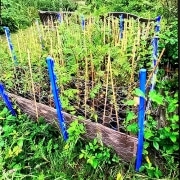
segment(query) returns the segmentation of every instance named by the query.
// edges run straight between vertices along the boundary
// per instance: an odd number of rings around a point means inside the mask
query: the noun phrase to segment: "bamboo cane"
[[[148,78],[146,85],[146,89],[147,88],[153,75],[157,68],[160,62],[165,50],[165,48],[162,49],[164,50],[162,50],[160,55],[155,66],[152,71]]]
[[[32,69],[31,65],[31,61],[29,49],[27,49],[28,58],[29,70],[30,70],[31,82],[32,90],[34,98],[34,102],[36,113],[36,117],[37,119],[36,120],[38,121],[38,112],[36,99],[35,92],[34,84],[33,79]]]
[[[117,104],[116,96],[114,88],[113,76],[112,73],[111,62],[110,62],[109,66],[110,70],[109,68],[110,71],[111,83],[113,94],[113,101],[115,109],[116,119],[117,125],[117,129],[119,132],[120,128],[118,115],[118,111]],[[108,55],[108,61],[110,61],[110,52]]]

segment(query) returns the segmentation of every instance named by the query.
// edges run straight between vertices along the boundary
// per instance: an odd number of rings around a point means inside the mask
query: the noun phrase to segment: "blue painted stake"
[[[3,29],[4,29],[8,44],[12,58],[16,66],[18,63],[17,58],[15,53],[13,45],[11,39],[10,31],[9,28],[4,26]]]
[[[58,21],[61,25],[62,21],[62,18],[60,13],[58,13],[57,18]]]
[[[161,16],[158,16],[155,20],[156,24],[155,29],[155,34],[156,34],[154,38],[153,39],[152,43],[153,49],[153,64],[152,62],[153,69],[156,65],[158,56],[158,34],[160,30],[160,24]],[[151,82],[151,85],[150,90],[154,90],[154,89],[156,82],[156,77],[158,70],[156,70],[153,75]]]
[[[62,108],[61,103],[59,97],[59,92],[56,82],[56,76],[54,72],[54,61],[51,57],[47,57],[46,60],[48,68],[50,80],[51,85],[52,89],[53,97],[54,97],[54,101],[57,112],[58,119],[61,131],[62,134],[65,141],[68,139],[68,135],[65,124],[64,118],[62,112]]]
[[[82,30],[85,30],[85,21],[84,16],[81,16],[81,22]]]
[[[15,115],[16,117],[16,113],[14,109],[13,108],[12,104],[7,95],[5,91],[5,89],[3,85],[3,84],[0,83],[0,95],[4,101],[8,109],[14,117]]]
[[[136,164],[136,168],[135,166],[136,171],[139,171],[140,168],[142,163],[143,150],[144,138],[144,128],[145,112],[145,99],[144,97],[140,97],[140,103],[138,109],[138,127],[139,131],[138,132],[138,145],[137,149]],[[140,80],[140,90],[145,94],[146,77],[146,69],[141,69],[139,74]]]
[[[120,34],[120,39],[124,38],[123,37],[124,23],[123,15],[121,15],[119,16],[120,22],[119,21]]]
[[[152,53],[153,57],[152,67],[154,68],[156,66],[158,55],[158,34],[160,30],[160,24],[161,16],[158,16],[155,20],[156,24],[155,29],[155,36],[152,41],[153,51]],[[156,69],[155,72],[154,72],[151,80],[150,91],[154,90],[156,82],[156,80],[158,69]],[[148,111],[151,105],[151,100],[149,100],[147,104],[146,111]]]

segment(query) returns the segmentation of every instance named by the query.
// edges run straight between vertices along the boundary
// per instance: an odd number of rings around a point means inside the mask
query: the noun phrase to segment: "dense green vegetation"
[[[97,95],[103,98],[105,96],[113,100],[106,105],[117,104],[119,90],[114,87],[136,82],[139,69],[145,66],[149,74],[152,70],[151,63],[152,48],[148,44],[148,37],[136,38],[137,25],[131,20],[131,28],[125,29],[128,41],[122,40],[122,44],[116,37],[116,28],[110,37],[109,34],[109,27],[100,22],[93,26],[90,21],[88,25],[89,29],[83,35],[81,27],[73,19],[70,26],[64,24],[54,31],[40,27],[43,39],[44,50],[42,50],[34,20],[38,18],[38,10],[49,10],[53,11],[64,10],[75,11],[88,17],[90,13],[94,16],[103,15],[111,11],[119,11],[131,13],[147,18],[154,18],[158,15],[162,15],[161,30],[159,36],[159,52],[165,49],[159,68],[155,91],[146,95],[145,99],[151,99],[153,105],[146,114],[144,156],[143,165],[139,173],[134,171],[134,164],[127,164],[117,157],[113,151],[102,145],[101,140],[85,141],[82,136],[85,131],[84,126],[75,121],[68,130],[70,136],[69,141],[65,143],[57,130],[44,122],[41,117],[38,122],[32,121],[29,117],[19,112],[18,117],[12,117],[0,101],[0,179],[61,179],[65,180],[101,179],[159,179],[176,180],[179,176],[178,166],[179,134],[178,136],[179,127],[178,123],[179,119],[177,114],[178,100],[177,90],[178,86],[178,77],[177,68],[178,62],[177,27],[177,0],[161,1],[156,0],[148,1],[124,0],[87,0],[84,5],[79,5],[77,1],[69,0],[65,1],[53,0],[2,0],[2,21],[13,33],[12,38],[20,64],[20,71],[15,70],[8,49],[4,36],[0,36],[0,70],[1,74],[0,79],[5,85],[8,91],[32,98],[29,94],[36,93],[37,101],[51,105],[52,100],[46,70],[45,57],[50,54],[54,57],[56,64],[55,68],[58,76],[58,84],[61,89],[61,97],[63,108],[69,113],[78,115],[78,107],[85,110],[85,116],[97,122],[100,117],[95,111]],[[131,134],[137,135],[137,114],[131,110],[134,103],[131,98],[142,94],[135,87],[124,91],[130,93],[123,102],[128,108],[122,125],[125,131]],[[79,84],[76,90],[71,80],[76,77],[97,83],[93,88],[91,84],[85,84],[85,88]],[[89,105],[83,107],[83,103],[87,100],[92,100],[93,108]],[[33,76],[30,81],[29,63],[32,65]],[[106,92],[109,83],[112,90],[109,96]],[[135,40],[141,40],[138,48],[134,45]],[[34,81],[35,92],[33,93],[31,81]],[[149,31],[149,37],[153,37],[153,31]],[[80,95],[86,93],[85,99]],[[2,27],[0,33],[4,34]],[[136,61],[132,61],[133,56]],[[86,43],[86,49],[83,48]],[[21,73],[15,76],[17,72]]]

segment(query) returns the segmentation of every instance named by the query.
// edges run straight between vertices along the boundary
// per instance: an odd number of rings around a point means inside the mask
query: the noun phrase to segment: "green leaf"
[[[145,94],[138,88],[136,88],[134,94],[137,96],[145,98]]]
[[[150,131],[145,131],[144,137],[146,138],[144,139],[149,139],[155,135]]]
[[[173,143],[175,143],[177,139],[178,138],[174,135],[171,135],[170,138]]]
[[[22,147],[23,145],[23,139],[19,139],[17,143],[18,145],[18,146]]]
[[[172,118],[172,122],[178,122],[179,120],[179,116],[174,114]]]
[[[159,151],[159,144],[155,141],[153,141],[153,145],[157,151],[158,149]]]
[[[79,157],[79,159],[82,159],[84,156],[84,154],[80,154]]]
[[[134,134],[138,132],[138,127],[137,123],[134,123],[129,125],[128,124],[127,129],[128,131],[134,133]]]
[[[179,149],[179,145],[175,145],[177,144],[173,145],[173,147],[174,151],[178,151]]]
[[[174,112],[176,109],[177,107],[178,106],[172,103],[170,104],[169,105],[167,109],[168,112],[171,113],[169,112]]]
[[[154,91],[150,91],[149,94],[149,96],[148,96],[152,101],[157,103],[159,105],[163,105],[164,99],[164,98],[161,94],[157,93]]]
[[[96,169],[98,165],[98,162],[95,158],[92,163],[93,168]]]
[[[4,141],[1,140],[0,143],[0,147],[3,147],[4,145]]]
[[[133,100],[127,100],[129,101],[125,102],[125,105],[127,105],[131,106],[135,104],[135,101]]]
[[[149,147],[149,142],[148,141],[144,141],[144,147],[145,149]]]
[[[136,118],[137,118],[137,117],[134,112],[130,112],[132,111],[128,112],[128,114],[126,118],[127,123],[128,122]]]

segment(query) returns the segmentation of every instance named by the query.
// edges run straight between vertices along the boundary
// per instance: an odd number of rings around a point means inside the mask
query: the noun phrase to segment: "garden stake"
[[[114,18],[115,17],[111,16],[111,31],[112,41],[112,45],[115,45],[115,27]]]
[[[50,45],[51,43],[50,48],[50,54],[52,57],[53,53],[53,44],[52,35],[50,39]]]
[[[106,18],[104,16],[104,22],[103,23],[104,27],[103,25],[104,38],[104,44],[105,46],[106,36]]]
[[[13,60],[15,65],[18,65],[18,63],[14,48],[11,40],[11,36],[10,31],[8,27],[3,27],[3,28],[5,32],[6,37],[8,44],[10,52],[12,59]]]
[[[2,83],[0,83],[0,95],[4,101],[8,109],[14,117],[15,115],[16,117],[16,113],[14,109],[13,108],[11,101],[10,101],[8,96],[5,91],[5,89]]]
[[[85,28],[85,23],[84,16],[81,16],[81,23],[82,29],[84,32]]]
[[[153,75],[157,68],[160,62],[165,50],[165,49],[164,47],[158,59],[156,64],[148,78],[146,85],[146,89],[147,88]]]
[[[140,34],[141,36],[140,27],[140,22],[138,20],[138,29],[137,27],[138,31],[137,35],[138,33],[137,37],[138,35],[137,42],[137,47],[141,46],[140,45]]]
[[[93,58],[92,51],[90,48],[90,56],[91,70],[91,78],[92,84],[91,82],[92,86],[92,90],[94,87],[94,83],[95,81],[94,76],[95,76],[94,72],[95,74],[94,69]],[[91,41],[88,43],[92,44],[92,35],[91,31],[88,30],[89,41]],[[92,19],[90,15],[89,24],[90,28],[92,25]],[[94,97],[93,99],[92,102],[93,100],[92,104],[93,110],[94,108]]]
[[[104,106],[103,119],[103,124],[105,124],[106,109],[107,103],[108,88],[109,82],[109,78],[110,64],[110,54],[109,56],[110,52],[108,52],[107,66],[106,70],[107,72],[106,81],[106,85],[105,100]],[[107,27],[108,25],[108,31],[110,31],[110,18],[108,18],[108,22]],[[110,32],[108,32],[107,38],[108,40],[108,44],[110,40]],[[106,61],[105,62],[106,64]]]
[[[117,125],[117,131],[121,130],[120,129],[119,121],[118,114],[117,104],[116,95],[118,93],[115,93],[113,79],[112,71],[111,66],[111,62],[110,61],[109,67],[110,68],[109,71],[110,69],[111,83],[113,94],[113,98],[115,110]],[[108,56],[109,62],[110,60],[110,54],[108,54]]]
[[[39,37],[39,41],[41,45],[42,51],[44,49],[43,40],[40,30],[39,23],[37,19],[35,22],[37,29],[37,30]]]
[[[57,60],[58,66],[59,67],[64,67],[63,54],[63,49],[62,51],[63,48],[61,40],[62,42],[62,38],[60,37],[58,28],[56,28],[57,40],[57,44],[56,48],[58,52],[58,57],[56,58],[60,60],[58,62]],[[65,91],[64,90],[64,87],[60,84],[61,92]],[[57,70],[59,75],[60,73],[61,75],[61,69],[59,68]]]
[[[16,33],[16,37],[18,46],[18,50],[20,58],[20,62],[22,63],[23,62],[22,55],[20,47],[20,42],[19,41],[20,39]]]
[[[115,41],[117,46],[118,44],[119,46],[119,38],[120,40],[119,33],[120,33],[119,30],[120,32],[118,25],[119,27],[119,19],[116,18],[115,23],[116,33],[116,37],[115,35],[116,39]]]
[[[120,32],[119,30],[120,33],[119,35],[121,40],[123,37],[124,23],[123,15],[122,13],[119,17],[119,22],[120,20],[119,25]]]
[[[136,161],[135,170],[138,171],[139,171],[140,168],[142,163],[143,150],[144,138],[144,127],[145,111],[145,97],[141,97],[140,95],[140,103],[138,107],[138,130],[139,128],[138,133],[138,143],[137,152]],[[141,69],[139,74],[140,88],[140,89],[144,94],[145,95],[146,76],[146,69]]]
[[[104,107],[103,118],[103,124],[105,124],[105,119],[106,113],[105,115],[106,111],[107,99],[108,90],[109,78],[109,72],[110,60],[108,59],[107,67],[107,71],[106,82],[106,86],[105,99]]]
[[[59,98],[59,92],[56,82],[56,76],[54,72],[54,61],[50,56],[46,58],[46,60],[48,68],[49,76],[52,89],[53,96],[55,105],[57,112],[57,113],[59,124],[63,138],[66,141],[68,139],[68,135],[65,124],[64,118],[62,113],[62,109],[61,102]]]
[[[38,122],[38,114],[37,105],[35,93],[34,83],[33,78],[32,69],[31,65],[30,54],[29,50],[27,50],[28,58],[29,67],[31,79],[32,92],[33,92],[34,99],[34,103],[36,112],[36,117]]]
[[[158,34],[160,30],[160,24],[161,16],[158,16],[155,21],[156,21],[157,25],[156,23],[155,30],[155,32],[156,34],[154,38],[152,43],[153,49],[153,67],[155,67],[157,61],[158,51]],[[151,86],[151,90],[153,90],[155,86],[156,80],[157,69],[154,73],[153,77],[152,78]]]
[[[118,28],[117,18],[113,20],[114,22],[114,46],[116,46],[118,42],[119,36],[119,34],[117,34],[117,26]]]
[[[155,36],[152,41],[153,51],[153,62],[152,66],[154,70],[154,66],[155,67],[157,63],[158,51],[158,37],[159,39],[158,35],[160,30],[160,24],[161,16],[159,16],[154,20],[156,21],[155,32]],[[156,69],[152,76],[151,82],[150,91],[154,90],[154,89],[156,82],[156,77],[158,70]],[[150,98],[147,104],[147,108],[146,111],[148,111],[151,105],[151,101]]]
[[[123,40],[124,44],[124,49],[122,50],[127,51],[127,42],[128,34],[127,36],[128,30],[127,26],[128,20],[127,21],[126,19],[123,33],[123,37],[124,41]],[[125,53],[126,53],[126,52],[125,51]]]
[[[147,39],[149,34],[150,24],[150,22],[148,22],[146,26],[146,30],[147,30],[145,34],[145,39]]]
[[[132,56],[131,69],[131,73],[129,82],[128,91],[128,98],[126,99],[128,99],[131,92],[132,85],[134,81],[134,75],[135,67],[135,63],[136,49],[136,41],[135,39],[132,51]]]
[[[87,85],[88,79],[88,64],[87,57],[85,57],[85,98],[84,96],[85,104],[85,119],[86,117],[86,110],[87,112],[86,107],[88,96],[88,89]]]
[[[62,22],[62,18],[60,13],[56,14],[58,15],[57,19],[60,25]]]

